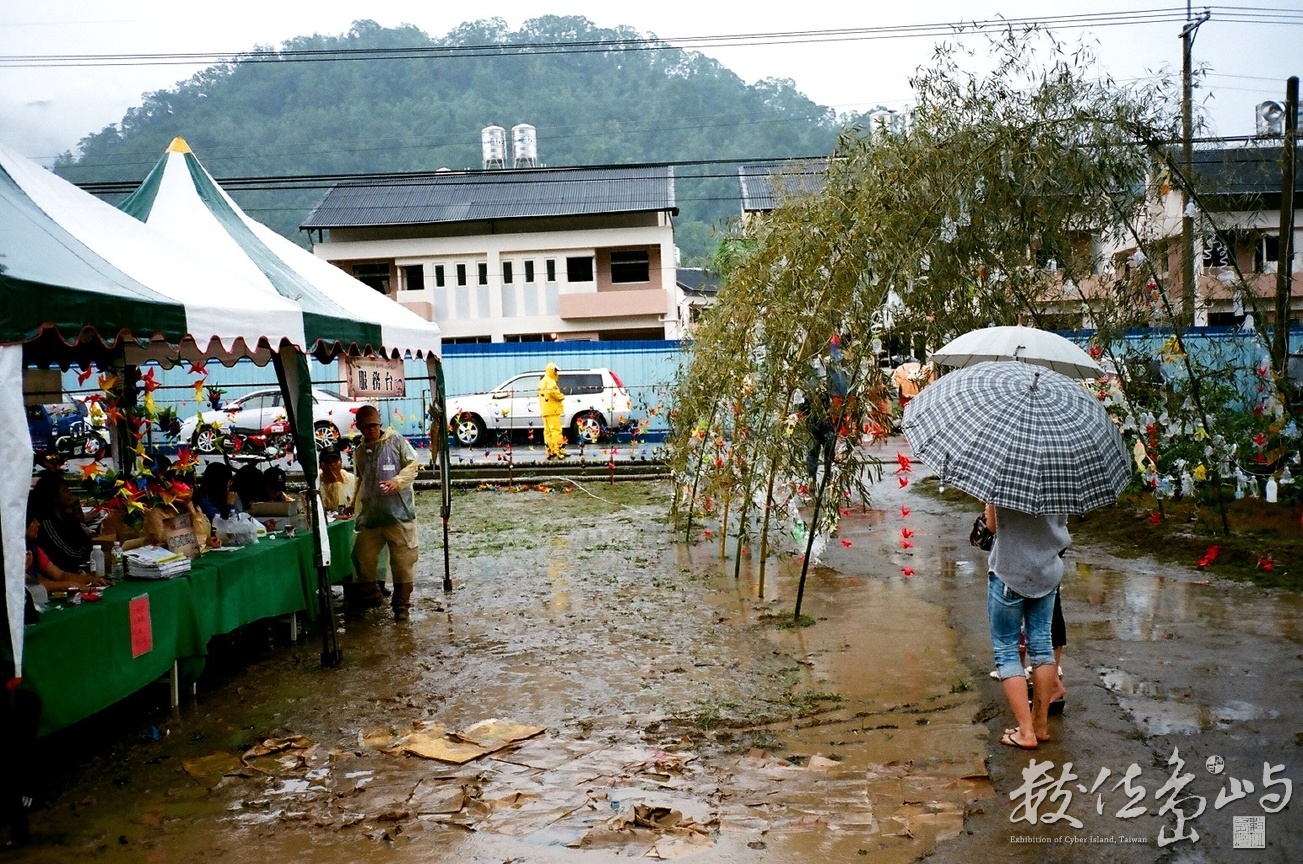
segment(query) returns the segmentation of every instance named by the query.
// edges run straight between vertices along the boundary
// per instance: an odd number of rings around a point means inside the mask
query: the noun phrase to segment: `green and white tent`
[[[233,270],[302,306],[309,353],[331,355],[338,352],[438,358],[442,350],[439,327],[386,297],[246,215],[207,172],[182,138],[176,138],[139,188],[118,207],[180,243],[220,258]]]
[[[0,452],[4,453],[4,470],[0,472],[0,540],[4,553],[4,583],[10,642],[17,675],[21,675],[24,595],[25,512],[32,471],[32,449],[26,425],[22,386],[25,355],[66,366],[71,362],[117,356],[137,363],[147,359],[211,358],[228,363],[245,356],[269,360],[276,351],[303,351],[305,341],[302,309],[292,300],[268,292],[210,257],[178,249],[172,241],[10,150],[0,148]]]
[[[202,166],[185,141],[178,136],[138,189],[119,207],[177,242],[216,256],[246,278],[264,286],[266,292],[293,299],[302,309],[308,351],[324,361],[340,354],[425,358],[436,412],[432,424],[431,444],[440,465],[445,556],[444,588],[452,589],[447,554],[447,531],[451,500],[447,464],[446,419],[442,417],[445,389],[440,361],[441,337],[437,326],[247,216]],[[283,388],[298,395],[297,403],[286,398],[299,441],[298,454],[311,491],[317,472],[313,445],[307,361],[292,367],[277,365]],[[309,420],[301,428],[295,421],[295,412]]]

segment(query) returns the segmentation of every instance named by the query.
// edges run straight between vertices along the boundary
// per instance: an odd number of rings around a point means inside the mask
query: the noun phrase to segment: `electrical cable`
[[[1152,9],[1014,18],[798,31],[781,31],[661,38],[656,36],[609,39],[541,42],[509,42],[472,45],[426,45],[386,48],[281,49],[226,52],[0,55],[0,68],[100,67],[150,65],[203,65],[260,62],[322,62],[440,58],[470,58],[484,56],[535,56],[633,51],[680,51],[692,48],[723,48],[957,36],[1022,29],[1070,30],[1103,27],[1182,23],[1187,20],[1185,10],[1177,6]],[[1219,22],[1284,26],[1303,25],[1303,12],[1259,7],[1205,6]]]

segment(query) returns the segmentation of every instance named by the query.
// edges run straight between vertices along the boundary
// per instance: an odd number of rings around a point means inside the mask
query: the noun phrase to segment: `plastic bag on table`
[[[239,512],[227,517],[218,516],[212,521],[212,525],[222,543],[223,546],[244,546],[256,544],[258,539],[260,524],[247,513]]]

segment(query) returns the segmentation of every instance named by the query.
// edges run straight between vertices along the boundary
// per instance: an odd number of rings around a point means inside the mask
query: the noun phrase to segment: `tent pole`
[[[453,587],[450,572],[449,523],[451,511],[451,493],[445,391],[442,363],[440,358],[427,356],[427,366],[432,394],[430,407],[431,415],[430,438],[432,457],[439,463],[441,501],[440,512],[442,523],[443,554],[444,564],[443,589],[445,593],[452,593]]]
[[[339,647],[337,618],[329,575],[329,539],[324,511],[317,488],[317,455],[312,419],[311,380],[307,356],[291,346],[285,345],[271,355],[296,447],[296,454],[304,475],[310,507],[314,565],[317,577],[318,621],[322,642],[321,664],[324,669],[336,667],[342,664],[342,653]]]

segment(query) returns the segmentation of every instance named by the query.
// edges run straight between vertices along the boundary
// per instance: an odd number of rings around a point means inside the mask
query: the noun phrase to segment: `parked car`
[[[189,443],[198,454],[213,455],[221,451],[219,439],[230,430],[249,436],[262,434],[273,424],[285,420],[287,415],[279,388],[253,392],[223,405],[220,409],[202,411],[182,422],[179,439]],[[367,403],[350,400],[335,392],[313,388],[313,426],[318,449],[333,447],[344,437],[353,437],[355,412]]]
[[[80,401],[73,402],[28,405],[27,418],[34,456],[38,460],[54,456],[64,459],[99,455],[109,446],[108,432],[96,426],[91,422],[86,404]]]
[[[455,397],[445,400],[450,429],[458,443],[467,447],[481,446],[492,432],[504,431],[508,434],[533,429],[543,430],[538,408],[537,385],[544,372],[540,370],[516,374],[488,392]],[[617,375],[606,367],[581,370],[558,370],[558,384],[564,395],[562,422],[572,442],[594,444],[608,433],[629,428],[633,425],[631,399]]]

